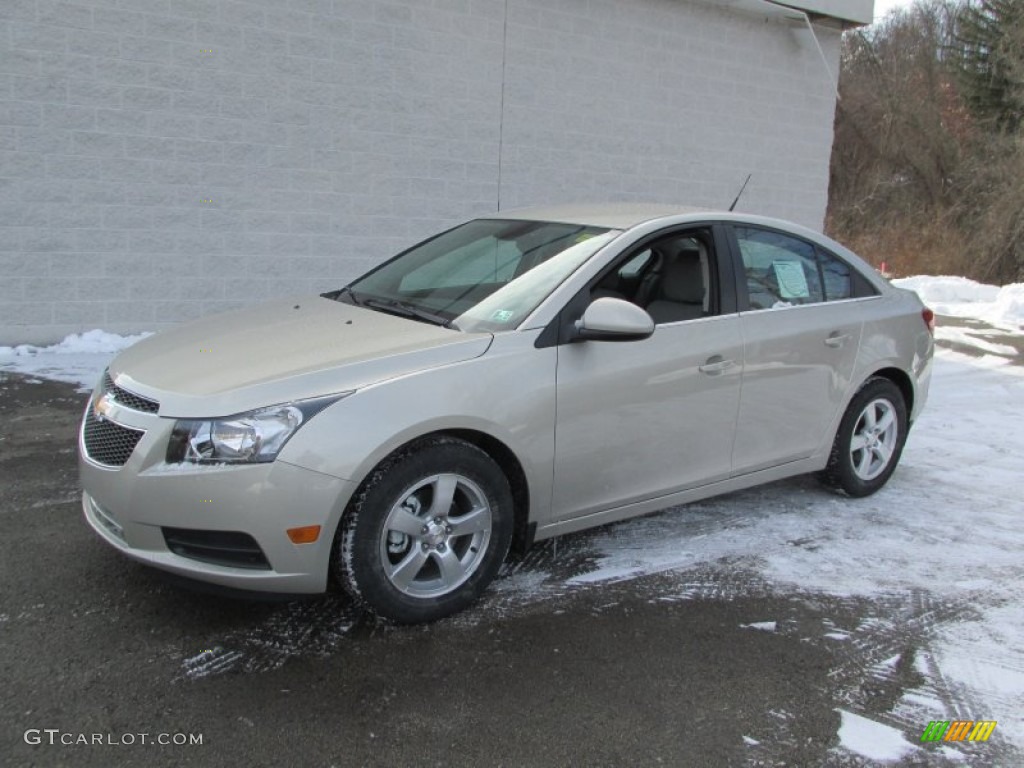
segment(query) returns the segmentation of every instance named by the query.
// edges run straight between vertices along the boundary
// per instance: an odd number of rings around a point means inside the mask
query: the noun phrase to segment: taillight
[[[921,312],[922,318],[929,332],[933,334],[935,329],[935,313],[930,308],[924,307]]]

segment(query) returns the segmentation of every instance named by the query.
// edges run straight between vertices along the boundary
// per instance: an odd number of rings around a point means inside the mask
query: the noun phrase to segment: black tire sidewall
[[[335,564],[344,588],[362,604],[377,615],[401,623],[416,623],[432,621],[462,610],[476,600],[497,573],[509,549],[513,530],[513,500],[508,481],[501,469],[483,450],[467,442],[453,438],[440,437],[419,441],[395,453],[373,471],[357,493],[344,516],[335,545]],[[427,476],[453,471],[474,482],[482,491],[491,507],[492,525],[490,540],[483,560],[467,581],[450,594],[434,598],[418,598],[403,594],[390,583],[380,559],[380,539],[387,514],[406,490]]]
[[[904,397],[899,388],[888,379],[877,377],[868,380],[850,402],[838,429],[827,472],[831,482],[852,497],[862,497],[871,495],[885,485],[898,465],[907,436],[908,418]],[[866,406],[871,402],[882,398],[892,405],[896,413],[898,434],[896,444],[889,462],[881,474],[870,480],[864,480],[857,475],[854,469],[850,448],[853,432]]]

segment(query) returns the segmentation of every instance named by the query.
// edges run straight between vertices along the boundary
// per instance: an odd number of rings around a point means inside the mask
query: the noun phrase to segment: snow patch
[[[842,710],[837,710],[841,716],[841,724],[838,732],[841,747],[869,759],[884,762],[894,762],[916,750],[915,746],[906,741],[898,730],[858,715]]]
[[[920,275],[897,279],[890,281],[894,286],[915,291],[925,303],[938,304],[980,304],[994,302],[999,293],[1000,287],[982,283],[960,276],[943,276]]]
[[[987,315],[995,319],[993,320],[982,318],[994,325],[1008,324],[1018,330],[1024,327],[1024,284],[1019,283],[1003,286],[1000,290],[990,314]]]
[[[968,758],[961,752],[948,746],[943,745],[936,750],[938,752],[948,759],[959,762],[964,762]]]
[[[0,346],[0,370],[6,370],[79,385],[80,391],[91,390],[110,361],[116,354],[150,335],[146,333],[130,336],[122,336],[98,330],[93,330],[80,334],[71,334],[59,343],[44,348],[31,345]]]
[[[977,331],[958,327],[945,326],[940,324],[935,329],[935,338],[941,340],[970,346],[992,354],[1008,356],[1017,356],[1017,351],[1013,346],[995,343],[979,336]]]
[[[850,633],[836,631],[825,633],[823,637],[839,641],[846,641],[850,639]]]
[[[772,632],[776,631],[777,621],[764,621],[762,622],[757,622],[746,624],[740,624],[740,628],[747,628],[764,631]]]
[[[1015,283],[1000,287],[981,283],[960,276],[940,276],[920,275],[893,280],[894,286],[915,291],[924,303],[938,314],[976,319],[1000,327],[1019,331],[1024,325],[1024,283]]]
[[[938,714],[943,714],[945,711],[945,705],[938,698],[917,692],[910,692],[903,695],[901,701],[932,711]]]

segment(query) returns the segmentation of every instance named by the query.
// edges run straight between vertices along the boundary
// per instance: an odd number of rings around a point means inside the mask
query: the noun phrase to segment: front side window
[[[735,233],[743,261],[750,309],[767,309],[847,299],[854,295],[850,267],[839,259],[804,240],[775,231],[744,227],[735,227]]]
[[[629,301],[646,310],[658,325],[702,318],[716,313],[717,309],[713,287],[714,259],[713,240],[710,229],[680,231],[658,237],[625,256],[623,260],[592,287],[591,298],[611,297]]]
[[[383,311],[446,325],[465,331],[496,331],[514,328],[583,263],[621,232],[617,230],[554,222],[482,219],[467,223],[420,244],[351,283],[336,298]]]
[[[618,279],[623,280],[636,279],[640,277],[646,267],[651,263],[654,257],[652,249],[648,247],[643,249],[637,254],[628,260],[618,271]]]

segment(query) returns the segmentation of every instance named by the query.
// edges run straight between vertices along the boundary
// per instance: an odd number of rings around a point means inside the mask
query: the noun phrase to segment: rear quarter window
[[[836,257],[819,249],[818,257],[823,283],[825,301],[831,301],[851,298],[853,294],[851,275],[851,269],[847,264]]]

